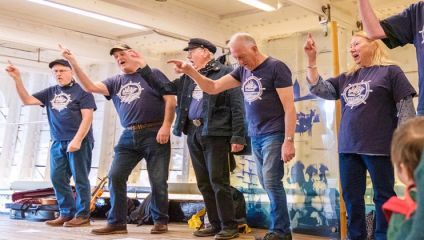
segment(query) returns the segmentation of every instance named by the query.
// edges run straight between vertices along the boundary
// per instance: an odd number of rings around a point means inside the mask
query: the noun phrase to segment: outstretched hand
[[[179,60],[173,59],[171,60],[170,60],[166,63],[170,63],[175,65],[174,69],[176,73],[182,73],[187,74],[191,69],[195,70],[194,69],[191,65],[186,62]]]
[[[310,60],[312,59],[315,60],[316,58],[316,54],[317,54],[315,42],[313,38],[311,33],[308,33],[308,35],[306,41],[304,45],[304,51],[306,55],[307,55]]]
[[[10,60],[8,60],[8,64],[6,68],[5,69],[5,70],[9,75],[10,76],[14,79],[20,78],[20,73],[18,69],[19,68],[17,68],[12,64]]]

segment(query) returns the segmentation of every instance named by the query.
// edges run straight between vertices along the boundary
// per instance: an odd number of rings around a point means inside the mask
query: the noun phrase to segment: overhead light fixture
[[[261,0],[237,0],[241,2],[249,5],[262,10],[265,11],[269,12],[277,10],[278,9],[270,5],[260,1]]]
[[[52,2],[45,0],[27,0],[27,1],[35,3],[42,5],[51,7],[69,12],[74,13],[95,19],[115,24],[131,28],[140,30],[145,31],[149,30],[149,29],[141,25],[133,23],[119,19],[92,12],[83,10],[65,5]]]

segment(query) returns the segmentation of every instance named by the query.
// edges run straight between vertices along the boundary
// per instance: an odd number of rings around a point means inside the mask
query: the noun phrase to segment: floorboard
[[[152,240],[167,239],[171,240],[176,239],[192,239],[203,240],[214,239],[212,238],[196,238],[191,234],[192,230],[188,228],[188,224],[179,224],[173,223],[169,225],[169,232],[165,234],[153,235],[149,233],[151,226],[147,225],[138,227],[135,225],[128,225],[129,234],[124,234],[97,236],[90,234],[90,229],[101,227],[106,224],[106,220],[94,220],[91,222],[91,226],[75,228],[57,227],[50,227],[41,222],[34,222],[23,220],[12,220],[6,215],[0,215],[0,239],[3,240],[44,240],[48,239],[67,240],[124,240],[147,239]],[[239,239],[254,239],[255,235],[261,236],[267,231],[263,229],[253,229],[252,233],[246,234],[241,234]],[[329,239],[321,237],[295,234],[293,240]]]

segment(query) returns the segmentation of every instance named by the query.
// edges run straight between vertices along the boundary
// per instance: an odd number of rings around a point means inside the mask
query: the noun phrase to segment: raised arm
[[[105,96],[109,96],[110,95],[108,90],[105,84],[101,82],[93,82],[84,72],[77,62],[75,57],[71,52],[70,50],[65,48],[61,45],[59,43],[59,49],[60,47],[61,54],[70,64],[76,76],[78,81],[79,81],[86,92],[95,93],[101,94]]]
[[[226,90],[229,89],[240,86],[240,82],[235,79],[229,74],[226,75],[217,80],[212,80],[202,75],[198,72],[189,64],[183,61],[179,60],[171,60],[167,62],[175,65],[175,71],[178,73],[183,73],[189,76],[196,82],[203,91],[209,94],[217,94]]]
[[[139,68],[137,71],[141,76],[149,85],[151,87],[157,91],[162,95],[177,95],[178,93],[178,87],[177,87],[180,82],[180,78],[177,79],[173,81],[166,82],[166,83],[159,80],[154,74],[149,65],[145,65],[143,68]]]
[[[42,102],[33,96],[29,94],[24,86],[19,69],[14,66],[10,61],[8,61],[8,65],[5,70],[10,75],[8,76],[12,77],[15,82],[15,86],[18,94],[20,98],[24,105],[43,105]]]
[[[304,47],[304,51],[307,56],[308,60],[307,73],[307,80],[310,85],[310,91],[315,95],[324,99],[333,100],[339,98],[336,90],[331,83],[322,80],[322,79],[319,75],[317,65],[317,52],[315,42],[310,32],[308,35]]]
[[[369,0],[358,0],[358,6],[362,21],[364,29],[370,39],[381,39],[386,38],[386,35],[383,29],[380,24],[380,22],[373,10],[372,8]]]

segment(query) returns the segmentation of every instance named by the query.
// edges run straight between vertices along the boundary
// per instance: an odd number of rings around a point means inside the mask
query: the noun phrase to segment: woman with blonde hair
[[[304,48],[308,60],[307,73],[307,79],[310,85],[310,92],[317,96],[329,100],[341,99],[342,113],[340,126],[338,147],[339,157],[340,179],[348,216],[348,233],[349,239],[366,239],[365,205],[364,198],[366,187],[366,171],[370,173],[374,191],[374,201],[376,212],[375,239],[386,239],[387,222],[380,207],[391,197],[395,195],[394,188],[394,172],[390,157],[390,146],[392,135],[398,124],[411,117],[416,116],[412,100],[416,93],[414,89],[399,66],[388,60],[387,55],[380,40],[370,40],[362,31],[351,37],[350,52],[355,65],[349,71],[338,76],[324,81],[318,73],[317,64],[317,53],[315,43],[311,35],[308,35]]]

